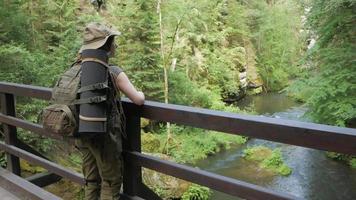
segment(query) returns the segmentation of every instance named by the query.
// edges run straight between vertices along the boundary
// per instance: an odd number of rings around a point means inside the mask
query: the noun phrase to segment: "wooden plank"
[[[170,122],[200,128],[256,138],[300,146],[355,155],[356,155],[356,129],[331,126],[319,124],[287,120],[278,119],[260,116],[244,115],[198,108],[147,101],[144,106],[139,107],[131,103],[126,99],[123,103],[125,110],[132,110],[130,114],[144,117],[150,119],[161,121]]]
[[[130,196],[138,196],[140,185],[142,182],[142,176],[141,167],[137,165],[133,165],[131,161],[124,156],[124,164],[123,185],[123,189],[124,193]],[[123,149],[126,150],[131,150],[139,152],[141,152],[141,137],[140,118],[135,116],[130,115],[126,115],[126,126],[127,140],[123,141]]]
[[[33,148],[22,141],[20,140],[18,140],[18,142],[16,146],[17,147],[23,150],[35,155],[45,159],[48,160],[49,160],[49,159],[36,150],[34,149]]]
[[[15,117],[16,115],[15,106],[15,99],[14,95],[10,94],[1,94],[1,113],[11,116]],[[6,124],[3,127],[4,131],[5,143],[8,144],[13,145],[17,145],[18,141],[17,135],[17,131],[16,126],[13,126]],[[6,155],[7,159],[7,169],[11,171],[13,173],[20,176],[21,174],[21,170],[20,165],[19,158],[13,155],[8,154]]]
[[[159,159],[152,156],[142,154],[138,152],[124,152],[126,157],[132,162],[137,165],[141,166],[166,174],[211,188],[215,190],[219,191],[235,196],[247,199],[256,200],[264,199],[275,200],[284,200],[286,199],[291,200],[300,199],[300,198],[287,194],[283,193],[279,193],[262,187],[241,181],[231,178],[219,175],[198,169]]]
[[[1,149],[16,156],[28,161],[33,164],[39,165],[40,166],[48,170],[49,171],[68,179],[81,185],[85,185],[85,181],[82,175],[78,173],[65,168],[57,164],[42,158],[34,155],[14,146],[5,144],[6,143],[0,142],[0,149]]]
[[[43,87],[28,85],[13,83],[4,82],[0,82],[0,93],[6,93],[13,94],[17,96],[25,96],[30,97],[47,100],[50,100],[51,96],[52,89]]]
[[[11,192],[15,195],[22,199],[44,200],[58,200],[62,199],[33,184],[27,181],[4,169],[0,168],[0,185],[7,190]]]
[[[53,173],[45,172],[37,174],[26,178],[28,181],[40,187],[44,187],[51,184],[55,183],[62,179],[62,177]],[[49,160],[49,159],[36,150],[34,149],[30,146],[24,143],[20,140],[19,139],[17,146],[23,150],[42,158]]]
[[[26,178],[26,180],[40,187],[44,187],[57,182],[61,180],[62,178],[62,177],[57,175],[53,173],[47,172],[41,172],[43,173],[36,174],[32,176]]]
[[[8,191],[1,187],[0,188],[0,199],[5,200],[21,200],[20,198],[14,195]]]

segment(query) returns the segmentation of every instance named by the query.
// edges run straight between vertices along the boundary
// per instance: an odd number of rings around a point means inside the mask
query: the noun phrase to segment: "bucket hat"
[[[109,37],[112,36],[118,36],[122,34],[118,31],[109,26],[96,22],[91,22],[85,27],[84,31],[83,40],[83,44],[79,51],[80,54],[83,50],[90,49],[97,49],[104,45]]]

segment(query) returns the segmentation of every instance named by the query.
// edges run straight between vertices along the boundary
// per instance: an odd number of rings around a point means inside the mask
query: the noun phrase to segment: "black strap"
[[[75,100],[73,104],[83,104],[98,103],[102,102],[107,100],[107,99],[106,95],[102,96],[97,96],[84,99],[81,99]]]
[[[97,90],[102,89],[109,88],[107,82],[106,80],[106,82],[98,83],[93,84],[81,87],[78,91],[77,93],[81,93],[86,91]]]

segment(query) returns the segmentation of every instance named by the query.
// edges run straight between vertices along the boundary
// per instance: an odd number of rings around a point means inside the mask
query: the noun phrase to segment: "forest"
[[[312,122],[336,126],[356,128],[356,65],[355,60],[356,40],[356,0],[208,0],[101,0],[0,0],[0,81],[26,84],[52,88],[60,76],[75,60],[83,40],[82,35],[85,25],[94,21],[110,24],[123,34],[116,38],[117,54],[111,61],[122,68],[136,87],[145,93],[147,100],[246,114],[256,114],[254,108],[244,109],[236,106],[236,102],[247,97],[268,93],[283,93],[307,107],[305,115]],[[143,151],[180,163],[192,164],[233,146],[245,144],[249,138],[142,119],[142,135]],[[19,128],[18,133],[20,138],[45,154],[52,156],[65,147],[70,153],[69,158],[57,161],[80,172],[80,157],[74,147],[62,146],[56,141],[32,134]],[[176,193],[165,189],[170,187],[168,183],[152,186],[157,193],[166,198],[195,199],[208,199],[211,193],[208,188],[192,184]],[[264,151],[269,153],[270,160],[262,161],[276,173],[287,176],[293,171],[281,161],[282,157],[280,150],[257,147],[245,151],[246,158],[254,158],[254,152]],[[17,101],[17,116],[36,123],[39,113],[49,102],[19,97]],[[356,166],[356,156],[328,152],[328,157],[340,161],[354,170]],[[70,199],[74,198],[83,199],[83,190],[76,185],[65,198]],[[21,166],[31,171],[41,170],[24,162]],[[0,152],[0,165],[6,166],[5,152]],[[47,189],[55,193],[63,193],[57,187]],[[62,181],[62,188],[70,187],[68,182]],[[149,177],[153,172],[148,170],[143,173]],[[147,183],[155,181],[143,178]]]

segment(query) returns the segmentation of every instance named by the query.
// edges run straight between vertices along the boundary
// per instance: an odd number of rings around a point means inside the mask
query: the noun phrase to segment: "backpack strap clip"
[[[81,87],[77,92],[77,93],[81,93],[86,91],[97,90],[109,88],[108,84],[106,83],[108,82],[103,82],[101,83],[96,83],[94,84]]]
[[[104,96],[97,96],[84,99],[81,99],[75,100],[73,104],[83,104],[98,103],[102,102],[107,100],[107,99],[106,95],[102,95]]]

